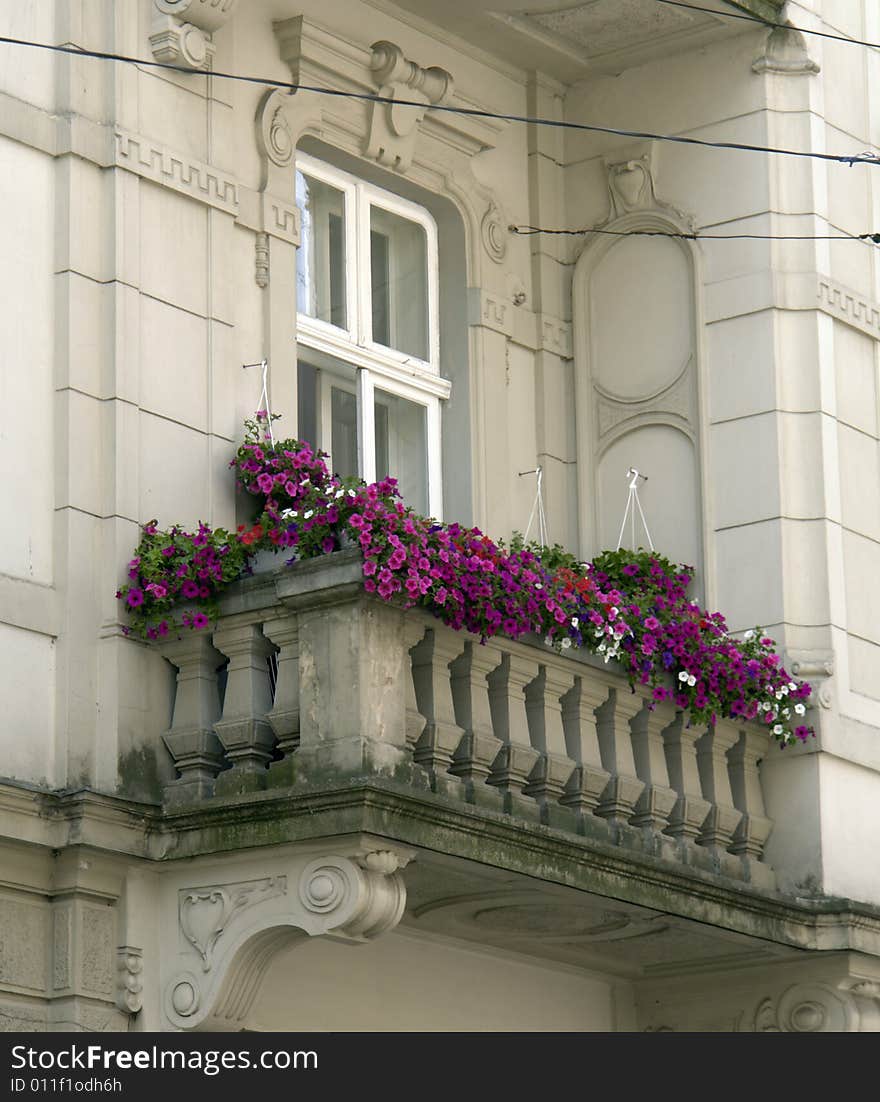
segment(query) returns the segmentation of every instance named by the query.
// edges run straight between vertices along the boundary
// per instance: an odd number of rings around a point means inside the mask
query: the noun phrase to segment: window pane
[[[388,393],[377,388],[375,394],[376,479],[392,476],[398,480],[400,491],[406,503],[422,513],[428,512],[428,500],[426,410],[422,405]]]
[[[297,308],[299,312],[343,328],[347,325],[345,294],[345,197],[343,192],[323,182],[298,171],[296,175],[296,200],[301,212],[301,244],[297,251]]]
[[[374,342],[424,360],[429,358],[427,242],[425,229],[417,223],[372,205],[370,214],[372,313]]]
[[[330,383],[331,425],[331,447],[333,472],[341,477],[356,476],[358,471],[357,422],[357,402],[355,392]]]
[[[297,434],[298,439],[309,442],[316,449],[319,445],[318,425],[317,386],[317,371],[313,366],[307,363],[299,362],[298,367],[298,393],[297,397],[298,411]]]

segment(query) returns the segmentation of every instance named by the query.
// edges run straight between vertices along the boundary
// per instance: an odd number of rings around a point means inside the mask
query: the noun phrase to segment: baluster
[[[294,753],[300,742],[299,676],[299,630],[296,615],[290,614],[267,621],[263,626],[263,635],[278,648],[276,686],[273,706],[266,716],[277,739],[277,749],[283,756],[281,761],[274,761],[269,766],[269,779],[272,784],[291,784],[294,779]]]
[[[682,712],[678,712],[672,722],[662,732],[668,772],[670,783],[678,796],[669,818],[669,825],[664,832],[674,837],[687,840],[696,840],[711,808],[710,803],[702,797],[696,747],[697,731],[685,725]]]
[[[542,665],[537,676],[525,689],[527,714],[532,745],[542,753],[531,773],[523,792],[537,799],[541,809],[542,822],[550,822],[552,807],[558,803],[573,772],[575,763],[567,756],[561,700],[573,687],[573,674],[549,665]]]
[[[761,861],[765,845],[773,826],[772,822],[766,815],[758,768],[758,763],[767,751],[768,740],[766,735],[750,729],[741,729],[736,743],[728,752],[729,770],[734,806],[744,814],[733,836],[733,841],[729,848],[731,853],[741,856],[753,875],[761,873],[753,865]]]
[[[662,733],[674,717],[674,708],[658,704],[652,710],[646,700],[644,706],[632,721],[632,738],[635,763],[638,777],[645,782],[645,787],[635,807],[635,813],[631,821],[633,825],[661,831],[666,827],[671,813],[678,799],[676,792],[670,787]]]
[[[633,752],[630,723],[642,706],[642,699],[630,691],[611,688],[607,700],[596,710],[597,730],[603,767],[612,775],[594,813],[615,823],[626,823],[632,815],[635,805],[645,786],[643,781],[637,778]]]
[[[216,672],[224,657],[211,645],[210,637],[202,632],[190,632],[178,640],[163,643],[160,648],[162,655],[177,668],[177,685],[171,727],[161,736],[181,776],[164,787],[166,798],[171,803],[195,802],[214,794],[214,779],[223,767],[223,748],[213,728],[221,713]]]
[[[517,654],[505,653],[501,665],[489,675],[490,701],[494,732],[503,744],[493,764],[488,783],[497,787],[503,792],[505,810],[528,816],[534,815],[538,805],[520,795],[541,753],[531,745],[526,708],[525,687],[537,677],[538,664]]]
[[[576,766],[570,778],[560,802],[584,814],[594,814],[602,793],[608,785],[610,774],[602,768],[595,711],[607,700],[607,688],[586,676],[575,677],[574,685],[562,701],[562,715],[568,756],[576,762]]]
[[[467,798],[470,802],[496,804],[500,793],[486,785],[492,766],[502,746],[501,740],[493,734],[488,678],[501,664],[502,656],[498,647],[468,642],[462,655],[451,664],[451,683],[456,721],[465,733],[455,753],[450,772],[464,780]]]
[[[743,814],[734,807],[727,765],[727,753],[738,740],[738,730],[730,724],[716,723],[696,740],[698,766],[703,795],[712,805],[697,840],[698,844],[712,849],[725,850],[731,844],[734,832]]]
[[[428,720],[414,748],[414,759],[429,771],[434,782],[448,771],[464,732],[456,721],[452,695],[450,665],[463,652],[465,641],[459,634],[449,629],[438,626],[427,630],[424,640],[413,649],[412,668],[419,713]]]
[[[235,793],[265,786],[267,778],[266,767],[272,755],[276,735],[266,717],[272,707],[272,701],[267,660],[275,648],[263,634],[259,623],[245,621],[227,623],[215,632],[214,641],[218,649],[229,658],[226,688],[222,718],[215,724],[215,729],[233,766],[216,781],[216,792]]]
[[[404,663],[405,695],[405,710],[406,714],[405,733],[407,746],[413,751],[426,726],[427,720],[419,710],[416,694],[414,675],[414,652],[425,636],[425,629],[423,624],[412,618],[406,618],[403,627],[403,639],[406,652]]]

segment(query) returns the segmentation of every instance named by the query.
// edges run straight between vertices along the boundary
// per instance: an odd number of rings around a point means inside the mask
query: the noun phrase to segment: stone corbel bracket
[[[378,41],[372,45],[370,68],[381,98],[393,102],[372,104],[370,129],[364,153],[384,166],[406,173],[412,163],[418,129],[428,107],[447,102],[453,93],[453,78],[449,72],[437,66],[424,68],[405,57],[400,47],[388,41]]]
[[[243,192],[242,210],[238,218],[239,223],[253,229],[255,233],[255,280],[260,289],[267,288],[270,280],[270,238],[274,237],[295,247],[300,244],[301,216],[296,204],[293,165],[295,149],[295,137],[288,113],[292,95],[282,90],[269,90],[260,99],[255,118],[256,143],[261,157],[261,183],[259,192]]]
[[[150,40],[153,55],[157,60],[198,70],[209,69],[215,51],[212,35],[232,17],[239,0],[155,0]]]
[[[807,45],[803,34],[793,26],[780,26],[770,31],[766,41],[764,51],[752,64],[752,71],[758,74],[770,73],[788,75],[814,75],[820,73],[820,65],[809,56]]]
[[[413,855],[398,848],[364,849],[350,856],[331,855],[314,859],[287,874],[233,884],[200,886],[178,892],[178,924],[185,946],[183,958],[164,988],[164,1010],[169,1023],[180,1029],[239,1030],[252,1005],[266,971],[276,954],[303,938],[325,935],[352,943],[366,942],[394,928],[403,916],[407,892],[401,872]]]
[[[691,232],[695,229],[692,217],[673,206],[659,199],[657,193],[658,151],[656,142],[644,142],[604,158],[609,196],[609,216],[602,225],[606,226],[628,217],[658,217],[679,226],[686,232]]]

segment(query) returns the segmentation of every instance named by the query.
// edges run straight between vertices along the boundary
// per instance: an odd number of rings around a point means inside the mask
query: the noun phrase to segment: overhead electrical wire
[[[737,233],[726,234],[706,233],[699,231],[685,231],[638,229],[617,230],[604,228],[556,229],[512,224],[508,226],[509,232],[524,236],[540,235],[585,236],[595,234],[622,237],[640,236],[645,237],[664,237],[682,240],[751,240],[774,241],[849,241],[867,244],[880,244],[880,232],[869,232],[856,235],[845,232],[838,234],[771,234]]]
[[[880,49],[880,43],[855,38],[830,32],[795,25],[788,23],[780,23],[765,19],[759,16],[718,10],[680,0],[653,0],[655,2],[669,6],[709,14],[718,17],[755,23],[769,29],[795,30],[799,33],[874,49]]]
[[[305,92],[331,97],[400,106],[412,106],[424,111],[455,114],[462,116],[597,133],[640,140],[653,140],[692,146],[787,156],[845,164],[851,167],[856,164],[880,165],[880,154],[865,151],[855,155],[840,155],[814,151],[798,150],[731,141],[720,141],[680,135],[673,135],[570,121],[496,112],[483,109],[443,104],[427,104],[418,101],[380,96],[376,94],[285,82],[274,79],[214,70],[196,70],[169,62],[143,59],[116,53],[39,42],[0,35],[0,44],[14,45],[45,50],[70,55],[177,72],[185,75],[236,81],[293,92]]]

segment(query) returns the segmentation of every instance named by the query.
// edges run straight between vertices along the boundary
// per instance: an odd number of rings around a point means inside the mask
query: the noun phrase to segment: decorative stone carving
[[[53,918],[53,941],[52,984],[54,991],[62,990],[71,986],[71,908],[67,906],[60,906],[54,909]]]
[[[239,214],[239,184],[236,178],[212,165],[196,160],[188,154],[161,144],[143,136],[119,129],[114,132],[115,145],[114,164],[150,181],[173,190],[205,204],[234,215]]]
[[[0,929],[3,933],[0,939],[0,983],[31,989],[42,993],[45,981],[48,926],[48,911],[43,907],[36,906],[13,899],[2,898],[0,902]]]
[[[752,71],[758,74],[775,73],[790,75],[813,75],[820,72],[820,65],[809,57],[806,42],[802,33],[794,27],[777,27],[770,31],[766,43],[764,53],[753,62]]]
[[[286,102],[289,97],[288,93],[276,89],[267,93],[262,101],[257,116],[257,132],[260,151],[279,167],[286,168],[292,163],[295,144],[291,127],[285,111]]]
[[[822,984],[797,984],[788,988],[777,998],[764,998],[758,1005],[754,1012],[743,1016],[739,1025],[739,1032],[846,1032],[859,1031],[859,1012],[851,995]]]
[[[453,90],[453,77],[445,70],[435,66],[424,68],[405,57],[401,48],[388,41],[379,41],[373,44],[370,65],[374,82],[379,86],[379,97],[390,101],[401,100],[406,103],[373,103],[369,135],[365,149],[366,155],[399,172],[407,172],[412,162],[418,127],[428,107],[444,102],[451,97]]]
[[[481,237],[487,253],[496,263],[502,263],[507,255],[509,232],[508,223],[498,203],[492,199],[481,221]],[[523,297],[517,305],[525,301],[525,291]]]
[[[288,114],[293,97],[282,89],[267,90],[260,101],[255,118],[256,140],[262,163],[261,182],[256,223],[253,228],[260,234],[278,238],[290,244],[300,245],[300,214],[296,203],[292,168],[296,139]],[[266,238],[265,277],[268,282],[269,243]],[[260,281],[260,260],[258,251],[258,285],[265,286]],[[257,249],[261,247],[258,240]]]
[[[821,708],[828,709],[832,706],[833,700],[832,687],[830,683],[834,673],[833,656],[827,659],[800,659],[792,661],[791,668],[793,675],[809,680],[816,691],[815,698]]]
[[[239,0],[154,0],[154,8],[150,43],[154,58],[163,62],[188,67],[194,70],[209,69],[215,52],[212,36],[233,14]]]
[[[261,231],[255,235],[255,279],[258,286],[263,289],[269,285],[269,240],[267,232]]]
[[[112,996],[114,991],[113,956],[115,917],[113,911],[107,907],[100,908],[89,906],[82,909],[80,917],[81,985],[84,991],[105,996]]]
[[[608,184],[614,217],[618,217],[635,210],[642,210],[654,207],[656,203],[652,168],[650,154],[638,158],[617,163],[607,163]]]
[[[124,1013],[135,1014],[141,1010],[143,985],[141,976],[143,971],[142,949],[131,946],[120,946],[117,951],[117,975],[116,1004]]]
[[[407,895],[401,872],[412,856],[409,851],[376,848],[367,844],[346,856],[334,854],[314,858],[303,865],[287,866],[288,872],[248,882],[184,889],[178,893],[178,918],[185,940],[200,957],[201,969],[186,965],[192,954],[186,950],[164,985],[164,1010],[168,1021],[178,1028],[207,1027],[217,1029],[238,1029],[248,1012],[265,973],[277,953],[304,937],[331,934],[337,938],[361,943],[393,928],[403,915]],[[287,891],[288,882],[296,882],[296,890]]]
[[[817,292],[819,309],[840,321],[875,339],[880,339],[880,304],[870,300],[862,294],[823,276],[819,278]]]
[[[233,917],[242,910],[266,899],[285,894],[287,890],[287,877],[281,876],[233,884],[210,886],[181,892],[179,899],[179,924],[184,936],[196,950],[201,958],[203,971],[209,971],[212,966],[212,956],[214,947]]]
[[[616,155],[609,156],[604,159],[607,176],[610,211],[603,227],[628,216],[644,214],[655,218],[659,215],[672,224],[667,229],[679,228],[683,232],[692,232],[694,228],[693,219],[677,208],[658,199],[657,191],[656,145],[652,142],[646,142],[629,148]],[[632,225],[623,228],[639,228],[634,221]]]
[[[406,900],[405,884],[397,872],[406,862],[392,850],[370,852],[356,861],[346,858],[320,858],[307,865],[300,878],[299,897],[306,910],[328,917],[348,912],[344,920],[334,931],[359,939],[371,939],[395,927],[402,917]]]

